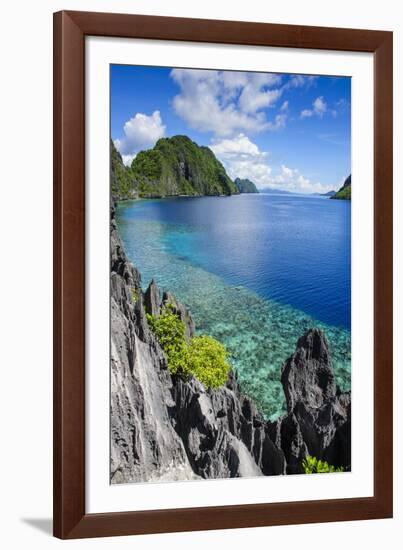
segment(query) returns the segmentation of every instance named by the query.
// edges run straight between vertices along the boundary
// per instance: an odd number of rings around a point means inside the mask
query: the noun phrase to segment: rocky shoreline
[[[195,327],[191,312],[169,293],[162,294],[153,280],[146,292],[142,292],[140,274],[127,258],[118,233],[112,206],[111,222],[111,483],[119,483],[207,478],[245,477],[302,473],[302,460],[309,454],[349,471],[351,463],[351,392],[341,393],[336,385],[326,337],[321,330],[312,328],[298,340],[295,353],[285,361],[280,375],[287,402],[287,413],[275,422],[266,421],[251,399],[243,395],[233,372],[225,386],[215,390],[208,390],[195,378],[185,380],[170,374],[164,353],[148,325],[146,312],[157,316],[166,302],[174,303],[177,314],[185,324],[188,335],[194,334]]]

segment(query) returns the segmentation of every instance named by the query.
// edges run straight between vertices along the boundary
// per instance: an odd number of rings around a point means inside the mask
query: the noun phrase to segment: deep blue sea
[[[192,310],[198,332],[211,334],[227,345],[232,355],[232,361],[244,392],[253,397],[267,417],[274,418],[284,410],[284,398],[280,382],[280,366],[293,351],[298,338],[308,327],[319,326],[324,329],[330,342],[338,383],[344,390],[350,387],[351,270],[351,203],[301,195],[246,194],[228,197],[207,197],[130,201],[118,204],[117,222],[128,256],[140,271],[144,289],[153,277],[162,289],[169,289]]]

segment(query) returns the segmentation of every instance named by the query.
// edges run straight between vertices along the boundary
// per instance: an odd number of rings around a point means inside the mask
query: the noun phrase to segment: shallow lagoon
[[[342,389],[349,389],[351,357],[350,312],[350,204],[345,201],[287,195],[262,195],[224,197],[183,198],[120,203],[117,209],[117,222],[128,256],[142,273],[142,282],[144,289],[154,277],[161,289],[168,289],[192,309],[198,333],[209,333],[227,345],[243,391],[254,399],[266,416],[273,419],[283,412],[285,404],[280,379],[281,365],[294,350],[298,339],[306,329],[316,325],[324,329],[330,344],[337,380]]]

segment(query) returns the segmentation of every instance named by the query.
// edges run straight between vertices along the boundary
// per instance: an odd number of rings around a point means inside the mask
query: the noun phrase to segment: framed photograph
[[[392,32],[80,12],[57,12],[54,17],[54,532],[59,539],[382,518],[392,515]]]

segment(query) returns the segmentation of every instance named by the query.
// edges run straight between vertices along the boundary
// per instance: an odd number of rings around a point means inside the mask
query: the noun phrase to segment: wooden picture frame
[[[393,38],[392,32],[228,21],[205,20],[118,14],[62,11],[54,14],[54,535],[62,539],[152,533],[384,518],[392,517],[392,174],[392,60]],[[85,254],[85,36],[100,36],[301,48],[355,52],[370,52],[374,54],[374,203],[375,207],[374,262],[375,283],[374,288],[374,497],[163,510],[93,514],[86,514],[85,473]]]

